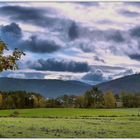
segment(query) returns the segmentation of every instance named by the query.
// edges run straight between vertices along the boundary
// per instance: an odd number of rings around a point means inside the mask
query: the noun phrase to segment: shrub
[[[19,112],[18,111],[14,111],[14,112],[10,114],[10,117],[18,117],[19,116]]]

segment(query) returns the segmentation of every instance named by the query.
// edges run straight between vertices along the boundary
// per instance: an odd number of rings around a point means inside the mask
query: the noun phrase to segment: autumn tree
[[[4,71],[5,70],[9,70],[7,69],[13,70],[18,69],[17,61],[21,58],[22,55],[25,55],[23,52],[16,48],[14,50],[12,53],[13,54],[8,55],[4,55],[4,51],[9,49],[7,47],[7,46],[1,39],[0,41],[0,72]]]
[[[112,92],[108,92],[104,94],[104,103],[106,108],[114,108],[116,105],[116,100]]]
[[[75,107],[82,108],[86,107],[85,106],[85,100],[83,95],[79,96],[77,96],[75,102]]]
[[[46,107],[46,101],[44,97],[40,95],[38,97],[37,95],[38,101],[38,106],[41,107]]]

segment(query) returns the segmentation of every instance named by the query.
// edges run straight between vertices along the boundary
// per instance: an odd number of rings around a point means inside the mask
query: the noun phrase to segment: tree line
[[[52,107],[67,107],[84,108],[136,108],[140,107],[140,93],[129,93],[123,92],[119,94],[114,95],[111,91],[104,93],[97,88],[98,87],[93,87],[92,89],[86,92],[82,95],[77,96],[73,95],[64,95],[55,99],[51,99],[47,100],[47,106]]]
[[[14,91],[12,92],[0,92],[0,109],[9,109],[24,108],[31,108],[46,107],[46,101],[44,97],[39,94],[30,92],[29,93],[24,91]]]
[[[58,107],[65,108],[63,107],[78,108],[116,108],[120,107],[125,108],[135,108],[140,107],[140,94],[138,93],[127,93],[123,92],[119,94],[114,95],[112,92],[108,92],[104,93],[97,88],[98,87],[93,87],[92,89],[86,92],[82,95],[77,96],[75,95],[65,95],[55,98],[46,98],[39,94],[31,92],[20,91],[6,92],[0,92],[0,109],[7,109],[26,108],[49,108]]]

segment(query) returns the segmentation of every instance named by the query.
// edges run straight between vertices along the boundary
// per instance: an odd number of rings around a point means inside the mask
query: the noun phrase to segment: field
[[[57,108],[59,109],[53,108],[47,108],[45,109],[30,109],[8,110],[0,110],[0,137],[21,138],[57,138],[93,138],[140,138],[140,109],[83,109],[61,108]],[[20,114],[16,117],[8,117],[16,111]]]

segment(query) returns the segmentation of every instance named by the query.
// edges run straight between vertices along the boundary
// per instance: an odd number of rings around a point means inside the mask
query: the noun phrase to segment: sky
[[[19,65],[19,70],[13,71],[5,71],[0,74],[1,77],[26,78],[27,79],[51,79],[72,80],[76,80],[92,84],[96,84],[140,72],[140,2],[25,2],[0,2],[0,39],[7,43],[9,50],[4,53],[7,55],[12,52],[13,48],[18,48],[26,53],[18,63]]]

